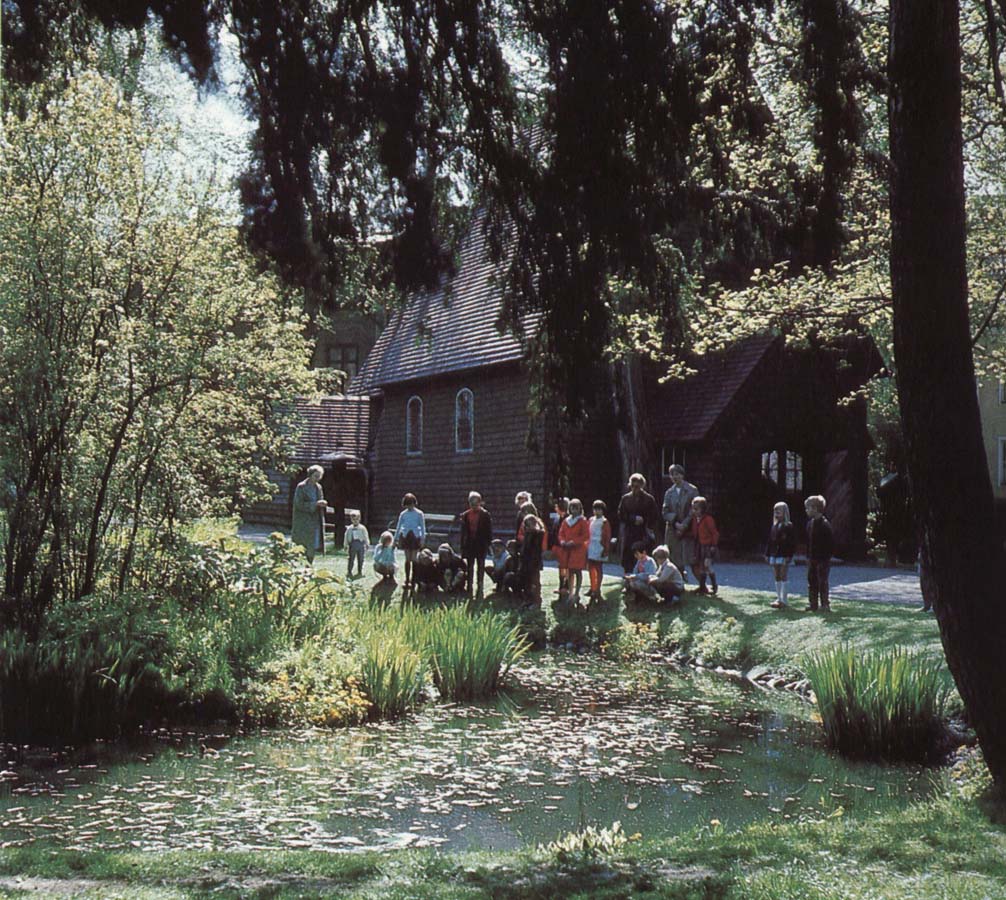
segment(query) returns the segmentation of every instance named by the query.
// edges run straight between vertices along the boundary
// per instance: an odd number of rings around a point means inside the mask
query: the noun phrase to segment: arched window
[[[406,451],[408,455],[417,455],[422,453],[423,431],[423,415],[422,400],[417,396],[411,396],[407,403],[406,426]]]
[[[464,388],[456,394],[455,409],[455,444],[456,452],[463,453],[473,452],[474,446],[474,398],[471,390]]]

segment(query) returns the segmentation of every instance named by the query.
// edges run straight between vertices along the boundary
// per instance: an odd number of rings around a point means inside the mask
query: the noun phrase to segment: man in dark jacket
[[[807,498],[805,502],[805,510],[808,518],[807,525],[808,597],[807,611],[816,611],[820,607],[822,611],[830,611],[829,586],[830,562],[834,548],[833,532],[830,524],[824,515],[826,503],[824,496],[815,495]]]
[[[630,573],[635,565],[635,559],[632,549],[633,544],[640,542],[646,544],[648,550],[653,548],[655,529],[660,518],[660,513],[655,498],[645,490],[646,480],[643,475],[634,472],[629,479],[629,492],[622,496],[618,508],[617,517],[621,525],[621,551],[623,568],[626,573]]]
[[[491,516],[482,506],[482,496],[473,490],[468,496],[469,508],[461,516],[460,539],[461,555],[465,562],[467,572],[465,590],[472,591],[474,571],[477,563],[477,579],[478,593],[482,594],[484,581],[485,559],[491,543],[493,534]]]

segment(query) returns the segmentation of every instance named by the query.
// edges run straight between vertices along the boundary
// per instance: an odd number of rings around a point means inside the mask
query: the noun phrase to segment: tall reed
[[[474,615],[467,605],[462,607],[440,608],[429,617],[427,632],[427,646],[434,682],[443,697],[453,700],[465,700],[489,696],[495,693],[512,664],[527,652],[529,645],[522,636],[517,626],[509,627],[507,621],[489,611]]]
[[[375,631],[364,637],[361,679],[363,691],[371,703],[371,715],[376,718],[397,718],[415,706],[426,681],[427,665],[421,654],[406,642],[400,633]]]
[[[874,757],[893,760],[923,760],[932,755],[943,729],[943,719],[950,688],[943,666],[930,655],[903,647],[863,652],[849,645],[812,654],[804,661],[804,669],[814,691],[829,745],[849,757]]]

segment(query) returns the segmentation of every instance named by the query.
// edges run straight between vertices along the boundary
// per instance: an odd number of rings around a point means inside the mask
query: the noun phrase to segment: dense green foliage
[[[54,96],[41,88],[24,92],[25,115],[6,115],[0,177],[0,500],[5,512],[2,620],[34,633],[54,604],[81,601],[98,590],[111,595],[144,589],[160,579],[150,564],[163,561],[178,524],[200,515],[229,512],[268,490],[263,468],[290,449],[291,433],[282,410],[293,396],[311,391],[300,316],[269,277],[259,274],[224,215],[219,187],[179,165],[177,129],[139,96],[129,101],[116,82],[85,70]]]
[[[892,759],[927,760],[937,747],[949,693],[948,672],[928,654],[905,648],[865,652],[847,645],[808,655],[803,665],[815,694],[829,745],[845,755]]]

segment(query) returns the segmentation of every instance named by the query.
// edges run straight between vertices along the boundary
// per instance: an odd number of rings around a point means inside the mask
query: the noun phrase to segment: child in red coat
[[[708,504],[705,498],[700,496],[692,500],[692,534],[695,544],[695,554],[693,562],[693,571],[699,582],[698,593],[716,595],[718,590],[717,580],[714,568],[718,552],[719,533],[714,518],[707,512]],[[711,585],[711,590],[706,588],[707,575]]]
[[[557,541],[554,551],[560,570],[560,583],[565,583],[567,595],[572,588],[571,599],[578,604],[582,581],[582,570],[587,566],[587,549],[590,538],[590,526],[583,514],[583,505],[579,499],[571,499],[568,506],[568,514],[560,523]]]

